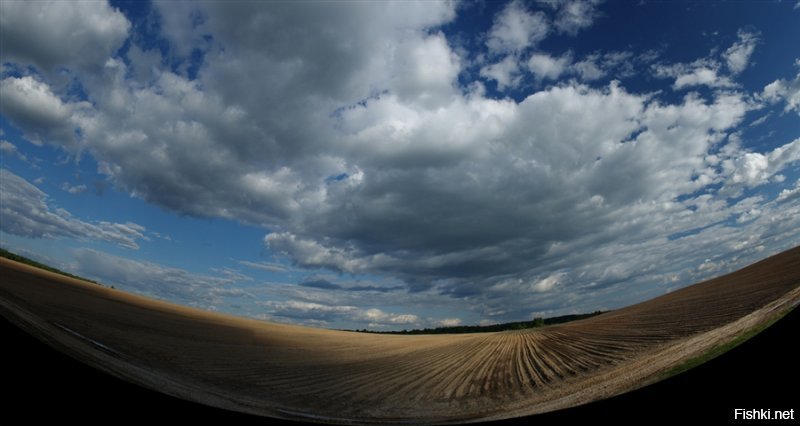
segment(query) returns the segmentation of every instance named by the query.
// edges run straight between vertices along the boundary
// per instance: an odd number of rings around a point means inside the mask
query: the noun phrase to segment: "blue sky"
[[[525,2],[34,2],[0,2],[0,246],[116,287],[196,307],[269,320],[335,328],[396,329],[512,321],[622,307],[731,270],[800,244],[800,2],[606,2],[590,0],[545,0]]]

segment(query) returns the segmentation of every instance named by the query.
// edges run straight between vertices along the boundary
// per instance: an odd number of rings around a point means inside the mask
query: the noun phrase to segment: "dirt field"
[[[168,304],[58,275],[0,258],[0,314],[51,345],[104,371],[171,395],[224,408],[275,417],[337,423],[456,423],[521,416],[568,407],[622,393],[659,380],[672,368],[773,319],[800,302],[800,246],[729,275],[695,285],[649,301],[581,321],[538,329],[495,333],[450,335],[381,335],[323,330],[244,319]]]

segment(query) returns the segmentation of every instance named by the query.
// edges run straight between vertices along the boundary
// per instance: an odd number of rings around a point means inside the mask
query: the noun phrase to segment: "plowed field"
[[[337,423],[453,423],[520,416],[573,406],[635,389],[663,378],[667,371],[778,317],[800,301],[800,246],[731,274],[685,288],[639,304],[580,321],[536,329],[493,333],[450,335],[379,335],[317,329],[256,321],[182,307],[75,280],[0,258],[0,313],[30,333],[74,357],[117,376],[172,395],[220,407],[262,415]]]

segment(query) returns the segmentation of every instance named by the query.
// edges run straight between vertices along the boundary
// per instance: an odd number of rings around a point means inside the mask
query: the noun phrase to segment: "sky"
[[[253,318],[331,328],[390,330],[503,322],[619,308],[728,272],[800,243],[800,1],[682,2],[571,0],[441,2],[3,1],[0,7],[0,247],[117,288],[181,304]]]

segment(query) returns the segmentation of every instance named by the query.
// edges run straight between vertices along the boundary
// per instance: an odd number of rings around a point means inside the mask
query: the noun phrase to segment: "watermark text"
[[[750,409],[736,408],[734,411],[734,420],[794,420],[794,409],[785,410],[771,409]]]

